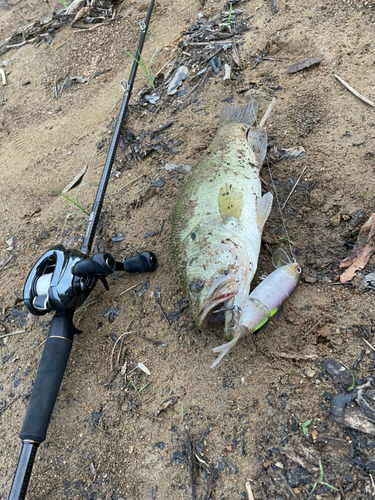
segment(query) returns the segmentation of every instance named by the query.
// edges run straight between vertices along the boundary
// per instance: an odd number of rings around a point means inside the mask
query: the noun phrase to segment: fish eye
[[[204,281],[203,281],[199,279],[193,279],[193,280],[190,284],[190,290],[191,292],[196,294],[200,293],[204,285]]]
[[[300,274],[302,271],[301,267],[297,266],[295,269],[298,274]]]

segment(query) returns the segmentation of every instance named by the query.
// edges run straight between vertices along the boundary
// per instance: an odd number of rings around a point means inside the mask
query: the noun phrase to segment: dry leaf
[[[79,10],[76,15],[72,23],[72,26],[81,19],[84,18],[85,18],[91,13],[92,7],[92,3],[90,6],[84,7]]]
[[[361,227],[357,241],[351,252],[350,256],[343,260],[340,264],[340,268],[347,267],[349,268],[340,276],[340,282],[344,283],[348,282],[355,276],[355,272],[364,268],[370,259],[375,250],[375,213],[373,213],[365,224]]]

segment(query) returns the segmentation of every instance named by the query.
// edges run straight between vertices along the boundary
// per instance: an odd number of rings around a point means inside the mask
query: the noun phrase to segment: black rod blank
[[[107,156],[104,168],[90,216],[87,231],[80,251],[85,254],[89,254],[91,250],[96,230],[102,207],[105,194],[120,138],[121,127],[126,114],[139,62],[151,15],[154,3],[154,0],[151,0],[145,23],[141,23],[142,34],[132,68],[131,73],[124,92],[124,96],[111,142]]]

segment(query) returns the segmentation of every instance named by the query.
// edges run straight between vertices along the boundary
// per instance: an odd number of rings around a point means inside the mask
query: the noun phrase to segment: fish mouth
[[[225,313],[224,309],[229,301],[236,295],[236,292],[232,292],[228,293],[225,293],[214,299],[211,298],[204,303],[201,308],[196,319],[196,323],[198,327],[203,330],[211,329],[216,327],[225,323]]]

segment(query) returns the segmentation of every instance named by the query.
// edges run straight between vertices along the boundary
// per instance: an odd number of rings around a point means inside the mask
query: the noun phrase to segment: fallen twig
[[[270,103],[267,110],[258,126],[261,128],[264,127],[265,123],[269,116],[275,103],[276,99],[275,96]]]
[[[117,344],[121,339],[122,338],[126,335],[133,333],[134,332],[129,332],[128,329],[131,324],[133,320],[131,320],[128,324],[125,332],[122,334],[117,338],[112,350],[110,363],[111,369],[111,373],[113,370],[113,359],[115,348]],[[120,351],[121,349],[121,343],[120,345]]]
[[[55,74],[54,83],[54,91],[55,99],[58,100],[57,82],[57,78]]]
[[[245,484],[248,495],[248,500],[254,500],[254,498],[251,487],[250,482],[250,480],[247,480]]]
[[[375,347],[366,340],[367,339],[362,338],[363,341],[374,351],[375,351]]]
[[[302,171],[296,182],[293,187],[284,203],[282,207],[282,209],[283,211],[285,207],[290,198],[297,186],[301,178],[307,167],[308,166],[305,166]]]
[[[207,483],[207,488],[206,493],[204,499],[205,500],[209,500],[210,497],[212,492],[213,481],[214,477],[213,474],[210,473],[208,476]],[[209,472],[208,470],[207,472]]]
[[[6,76],[5,72],[3,68],[0,68],[0,72],[2,79],[2,85],[5,86],[8,84],[6,77]]]
[[[135,288],[139,285],[143,284],[145,282],[143,281],[140,282],[128,288],[124,291],[119,294],[122,295],[134,288]]]
[[[347,83],[336,74],[335,75],[336,79],[340,81],[346,88],[356,96],[368,104],[372,106],[374,106],[374,103],[368,99],[363,96],[355,90]]]
[[[156,299],[156,303],[160,313],[167,323],[169,326],[170,322],[163,310],[159,301],[157,300]]]
[[[375,484],[372,474],[370,474],[371,483],[372,487],[372,494],[375,495]]]
[[[265,56],[264,55],[263,60],[274,61],[289,61],[289,58],[285,57],[277,57],[269,56]]]
[[[14,335],[21,334],[27,332],[24,330],[19,330],[21,331],[16,331],[11,333],[5,334],[0,336],[0,338],[2,338]]]
[[[0,269],[0,271],[3,271],[9,262],[10,262],[13,257],[7,260],[6,261]]]
[[[239,54],[237,48],[237,44],[234,39],[233,41],[232,39],[232,56],[233,60],[238,67],[241,68],[242,66]]]

